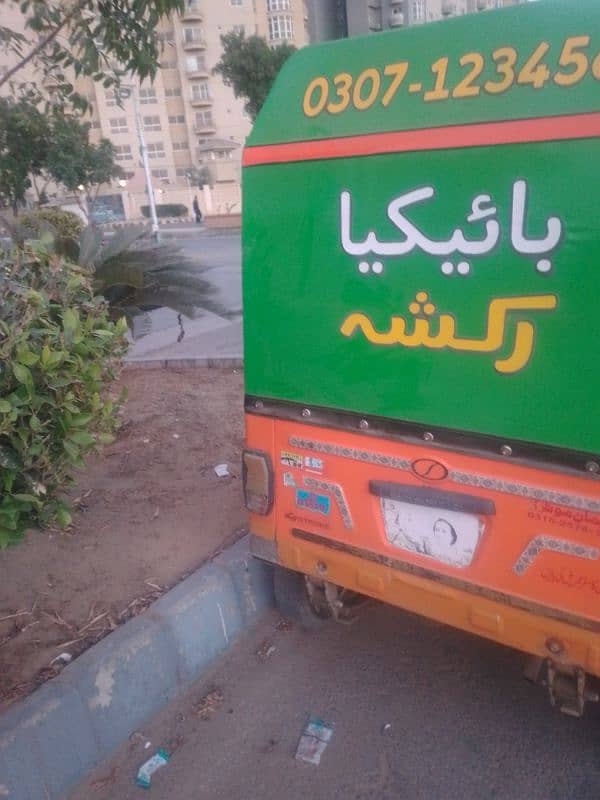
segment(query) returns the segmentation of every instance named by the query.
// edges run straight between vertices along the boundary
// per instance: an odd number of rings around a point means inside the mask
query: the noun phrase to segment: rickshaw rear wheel
[[[301,573],[279,566],[275,566],[274,579],[274,589],[276,604],[283,616],[299,624],[304,630],[316,630],[333,618],[333,613],[325,595],[313,582],[309,593],[307,582],[308,577]]]

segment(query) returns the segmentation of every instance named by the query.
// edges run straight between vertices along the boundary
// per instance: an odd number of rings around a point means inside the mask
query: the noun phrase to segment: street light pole
[[[140,152],[145,175],[146,188],[149,201],[152,237],[155,241],[159,241],[159,228],[154,193],[152,185],[151,174],[148,158],[147,149],[143,132],[143,127],[139,105],[139,101],[135,86],[122,86],[120,92],[120,97],[125,98],[131,95],[133,101],[136,126]]]

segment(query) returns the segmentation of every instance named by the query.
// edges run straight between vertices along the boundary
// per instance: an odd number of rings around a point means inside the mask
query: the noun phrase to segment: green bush
[[[28,234],[28,238],[38,238],[45,227],[43,223],[50,225],[56,232],[57,236],[61,239],[74,240],[78,239],[84,227],[82,220],[74,213],[54,207],[48,207],[46,208],[40,208],[23,215],[20,219],[21,226],[25,229]]]
[[[105,386],[115,375],[126,348],[124,319],[116,323],[109,321],[105,301],[94,297],[88,276],[78,267],[47,251],[39,241],[17,249],[0,251],[0,548],[19,539],[28,527],[55,522],[63,527],[71,522],[68,508],[58,495],[69,481],[72,468],[82,466],[82,455],[99,444],[111,441],[115,425],[115,412],[120,401],[113,402],[106,397]]]
[[[157,218],[176,217],[185,217],[189,216],[188,208],[183,204],[160,204],[156,206]],[[150,209],[148,205],[141,206],[141,211],[144,217],[149,218],[150,216]]]

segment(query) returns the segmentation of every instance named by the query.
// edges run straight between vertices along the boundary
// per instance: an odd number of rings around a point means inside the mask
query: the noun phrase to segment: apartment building
[[[274,45],[286,41],[297,46],[303,46],[308,40],[303,0],[186,0],[184,13],[161,25],[158,33],[162,48],[159,72],[155,81],[134,88],[148,150],[156,201],[163,203],[185,203],[189,208],[196,195],[205,214],[240,213],[241,150],[252,123],[243,108],[243,104],[212,70],[222,54],[220,36],[233,30],[262,35]],[[128,206],[123,209],[127,217],[139,217],[139,207],[144,203],[144,177],[140,162],[135,123],[135,97],[118,102],[113,92],[93,83],[90,87],[94,112],[92,123],[100,135],[110,138],[116,146],[117,158],[128,174]],[[203,180],[203,190],[198,189],[198,176]]]
[[[309,43],[310,37],[308,9],[304,0],[253,0],[256,11],[257,28],[256,32],[267,40],[270,44],[275,45],[287,42],[297,47],[301,47]]]
[[[89,101],[89,118],[94,138],[106,137],[114,143],[117,160],[126,172],[125,184],[102,188],[98,204],[98,216],[108,219],[140,217],[142,207],[148,203],[144,173],[140,155],[136,114],[146,142],[156,203],[182,203],[191,211],[192,198],[196,195],[205,214],[218,214],[241,211],[241,150],[252,123],[243,110],[243,104],[212,70],[222,54],[221,35],[233,30],[243,30],[247,35],[260,34],[275,46],[285,41],[300,47],[308,42],[308,19],[304,0],[186,0],[184,12],[161,24],[158,33],[161,44],[160,68],[154,82],[124,81],[124,91],[117,97],[114,91],[87,79],[78,79],[76,87]],[[8,5],[3,25],[22,30],[22,18],[17,3]],[[0,70],[9,65],[8,56],[0,54]],[[204,189],[197,188],[201,176]]]
[[[419,24],[449,17],[517,4],[527,0],[307,0],[309,17],[311,26],[311,41],[318,41],[346,36],[363,35],[367,33]]]

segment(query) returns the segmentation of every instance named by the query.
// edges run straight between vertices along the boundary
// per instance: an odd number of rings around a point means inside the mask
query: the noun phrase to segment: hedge
[[[183,204],[177,204],[160,204],[156,206],[157,218],[176,217],[185,217],[190,216],[187,207]],[[141,211],[144,217],[149,218],[150,216],[150,209],[148,205],[141,206]]]

